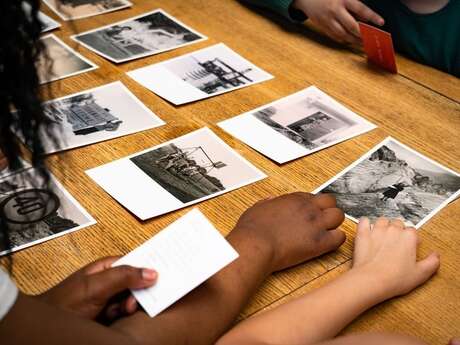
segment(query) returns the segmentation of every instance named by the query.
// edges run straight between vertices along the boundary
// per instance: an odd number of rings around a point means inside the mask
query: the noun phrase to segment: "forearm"
[[[343,328],[364,311],[385,299],[379,289],[377,282],[373,282],[364,274],[351,270],[335,280],[321,288],[270,311],[244,321],[238,325],[220,340],[219,345],[234,344],[250,344],[254,343],[271,344],[287,344],[291,345],[300,344],[312,344],[329,339],[337,335]]]
[[[153,319],[149,318],[144,312],[140,312],[115,324],[114,327],[131,334],[144,344],[213,344],[228,328],[234,321],[245,304],[264,280],[271,273],[272,255],[271,248],[255,238],[250,238],[248,233],[234,230],[227,238],[240,255],[238,259],[221,271],[170,308]]]
[[[13,307],[3,320],[0,321],[0,337],[2,345],[40,345],[44,344],[51,345],[78,345],[84,344],[87,345],[133,345],[137,344],[134,339],[115,330],[100,325],[95,322],[81,318],[44,303],[36,298],[23,295],[19,295],[18,299]]]

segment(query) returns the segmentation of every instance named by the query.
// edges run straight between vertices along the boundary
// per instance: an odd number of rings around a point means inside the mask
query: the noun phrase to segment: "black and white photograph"
[[[403,220],[407,225],[419,228],[446,205],[460,196],[460,174],[449,169],[420,154],[392,138],[387,138],[368,153],[341,173],[313,192],[329,193],[334,195],[337,200],[338,207],[342,208],[348,217],[356,222],[362,217],[367,217],[373,220],[381,216]]]
[[[30,168],[31,166],[29,163],[21,158],[18,159],[17,166],[12,166],[8,160],[4,155],[0,154],[0,179],[1,179],[19,172],[26,169]]]
[[[152,65],[129,72],[128,75],[142,85],[161,97],[174,104],[179,105],[203,99],[272,79],[273,76],[246,60],[224,44],[218,44],[164,62]]]
[[[116,63],[124,62],[139,58],[156,54],[199,42],[208,38],[186,26],[177,19],[160,9],[151,12],[106,26],[72,36],[73,39],[94,52]]]
[[[66,21],[85,18],[102,14],[122,9],[132,6],[132,3],[126,0],[43,0],[44,3],[62,19]]]
[[[41,22],[43,27],[42,28],[42,33],[48,32],[58,28],[62,25],[61,24],[53,19],[42,12],[40,11],[38,15],[39,19]]]
[[[0,255],[4,255],[63,235],[97,223],[69,193],[52,176],[46,188],[42,187],[46,184],[43,179],[32,167],[19,173],[0,179],[0,218],[8,225],[8,238],[11,249],[7,250],[4,246],[4,239],[0,240]]]
[[[123,85],[120,81],[44,103],[44,111],[50,121],[50,125],[42,135],[44,149],[47,154],[91,144],[127,135],[161,126],[165,123],[150,110]],[[60,138],[60,140],[49,141],[50,137]],[[55,136],[50,136],[50,132],[54,132]]]
[[[88,175],[108,193],[138,217],[143,220],[185,207],[263,179],[267,176],[252,165],[228,146],[208,128],[203,128],[158,146],[111,163],[87,171]]]
[[[219,123],[219,126],[229,133],[276,162],[281,164],[318,151],[362,134],[376,128],[376,126],[339,103],[316,87],[312,86],[301,91],[259,108]]]
[[[42,25],[42,33],[44,33],[55,29],[60,27],[62,25],[41,11],[38,11],[38,18]],[[24,2],[22,4],[23,9],[28,13],[30,13],[31,9],[30,3]]]
[[[50,34],[40,38],[45,47],[46,54],[40,56],[37,62],[37,69],[40,82],[42,84],[62,79],[93,70],[99,67],[75,51],[64,43],[53,34]]]

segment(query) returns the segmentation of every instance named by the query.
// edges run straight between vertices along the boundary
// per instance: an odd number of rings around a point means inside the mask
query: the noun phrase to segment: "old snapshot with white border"
[[[85,18],[102,14],[122,9],[132,6],[132,3],[126,0],[42,0],[46,5],[62,19],[66,21]]]
[[[37,71],[40,83],[42,84],[62,79],[93,70],[99,67],[72,49],[54,35],[52,33],[41,38],[42,43],[44,44],[46,53],[39,56],[37,63]]]
[[[108,193],[124,206],[138,217],[143,220],[185,207],[222,194],[263,179],[267,176],[256,168],[237,153],[208,128],[203,128],[178,138],[130,156],[87,171],[88,175]]]
[[[46,128],[46,132],[41,132],[45,153],[52,153],[95,143],[127,135],[161,126],[165,123],[150,110],[126,88],[122,82],[118,81],[112,83],[44,103],[44,112],[50,121],[50,125]],[[19,132],[18,137],[23,138]]]
[[[373,220],[381,216],[402,219],[408,225],[418,228],[422,225],[449,203],[460,196],[460,175],[428,158],[390,137],[389,137],[349,167],[317,189],[314,193],[329,193],[336,197],[338,207],[342,208],[348,217],[357,222],[360,217],[367,217]]]
[[[161,9],[158,10],[89,31],[70,37],[94,52],[116,63],[126,62],[131,60],[156,54],[178,48],[205,40],[207,37],[195,31]]]
[[[301,91],[246,113],[221,122],[218,125],[229,133],[261,153],[280,164],[312,153],[359,135],[376,128],[376,126],[348,109],[314,86],[311,86]]]
[[[129,76],[142,85],[161,97],[174,104],[179,105],[207,98],[266,81],[273,78],[273,76],[246,60],[224,44],[221,43],[172,59],[128,72]]]
[[[48,184],[32,167],[23,171],[0,179],[0,216],[8,228],[8,240],[11,250],[2,246],[7,242],[0,240],[0,255],[4,255],[63,235],[97,223],[71,195],[60,184],[52,175]]]

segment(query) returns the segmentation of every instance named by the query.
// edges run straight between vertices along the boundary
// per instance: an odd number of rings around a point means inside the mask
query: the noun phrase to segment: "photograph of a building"
[[[125,8],[133,5],[129,1],[125,0],[43,0],[55,13],[65,20],[78,19],[97,15]]]
[[[86,91],[44,103],[44,112],[51,124],[42,135],[46,153],[52,153],[58,151],[77,147],[119,137],[163,125],[165,123],[153,113],[120,82],[115,82]],[[60,139],[59,141],[50,139],[49,131],[56,133],[55,137]]]
[[[390,138],[386,140],[352,166],[320,188],[318,192],[333,194],[337,200],[338,207],[342,208],[346,214],[355,220],[365,216],[373,220],[381,216],[403,219],[410,225],[418,227],[422,224],[449,200],[460,192],[460,175],[441,166]]]
[[[175,18],[160,9],[156,11],[146,14],[104,27],[74,36],[72,38],[88,48],[106,58],[118,63],[166,51],[203,40],[205,37],[181,23]]]
[[[48,186],[44,187],[43,179],[38,175],[34,169],[30,168],[22,172],[0,179],[0,217],[8,227],[8,239],[12,252],[64,234],[70,231],[74,231],[86,226],[93,225],[94,221],[78,203],[52,178]],[[0,237],[0,256],[7,253],[4,243],[4,239]]]
[[[347,115],[336,110],[322,102],[317,98],[313,98],[308,95],[303,98],[271,106],[253,113],[255,117],[279,133],[310,150],[323,146],[336,141],[340,140],[349,129],[358,124],[356,120]]]
[[[50,82],[93,70],[98,67],[93,63],[76,52],[66,45],[54,35],[50,34],[41,38],[42,43],[45,44],[46,54],[40,56],[37,62],[37,67],[40,83]]]

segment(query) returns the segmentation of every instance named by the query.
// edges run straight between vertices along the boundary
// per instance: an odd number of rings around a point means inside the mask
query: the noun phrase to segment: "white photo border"
[[[124,5],[96,13],[72,17],[69,17],[62,13],[54,6],[47,0],[43,0],[44,3],[57,15],[63,20],[66,21],[76,20],[95,16],[112,12],[124,9],[130,7],[134,6],[133,5],[130,1],[126,0],[119,0],[125,3],[124,4]]]
[[[231,135],[247,146],[271,160],[281,164],[285,164],[292,161],[312,154],[322,150],[349,140],[369,132],[379,127],[378,126],[348,108],[334,99],[326,93],[314,85],[312,85],[304,89],[291,94],[259,107],[228,119],[221,121],[217,124],[222,130]],[[224,127],[220,125],[225,122],[229,122],[238,117],[254,116],[255,113],[275,105],[280,102],[288,100],[308,91],[311,90],[319,91],[323,96],[327,96],[331,100],[335,102],[334,107],[339,105],[347,110],[347,111],[352,113],[362,121],[360,124],[369,126],[368,128],[361,130],[329,143],[310,150],[305,148],[301,144],[289,139],[294,145],[298,145],[304,149],[305,153],[297,157],[281,161],[278,161],[263,153],[242,140]],[[270,128],[274,133],[272,134],[282,136],[280,133]],[[262,124],[268,127],[268,125]]]
[[[268,177],[268,175],[254,165],[231,147],[208,127],[203,127],[168,141],[141,151],[96,167],[86,170],[85,173],[99,186],[122,206],[127,209],[137,217],[143,221],[165,214],[191,206],[216,197],[262,180]],[[127,205],[123,204],[114,196],[110,192],[110,191],[101,186],[92,176],[91,172],[102,168],[106,168],[110,165],[116,162],[131,160],[133,158],[174,143],[179,139],[186,138],[197,134],[200,132],[207,133],[218,142],[236,158],[253,171],[257,176],[242,183],[236,184],[236,185],[219,192],[185,203],[176,198],[181,203],[180,207],[151,216],[145,217],[141,217],[137,214]],[[171,195],[175,198],[168,190],[160,186],[165,192]],[[136,166],[140,170],[145,174],[142,170]],[[152,179],[154,183],[158,183]],[[133,165],[136,165],[132,162]]]
[[[412,153],[432,164],[460,178],[460,174],[450,169],[431,159],[402,143],[390,136],[389,136],[368,151],[362,156],[357,160],[343,170],[338,174],[333,177],[319,187],[312,191],[312,194],[318,194],[322,190],[340,178],[348,172],[367,159],[375,152],[383,146],[392,141],[393,142]],[[460,196],[460,189],[452,195],[443,202],[436,208],[434,209],[419,222],[413,226],[418,229],[422,226],[429,220],[437,213],[446,206]],[[356,223],[360,221],[359,220],[347,214],[345,214],[346,217]]]
[[[39,39],[43,40],[46,39],[50,37],[54,40],[62,47],[76,56],[91,66],[92,67],[75,72],[62,76],[60,76],[42,81],[41,80],[40,85],[42,85],[67,78],[84,73],[92,71],[99,68],[99,66],[94,63],[90,60],[79,53],[73,49],[65,43],[55,35],[53,34],[46,34]]]
[[[43,238],[20,245],[10,249],[6,250],[0,252],[0,257],[6,255],[28,248],[33,246],[59,237],[82,229],[88,227],[95,225],[97,222],[87,211],[67,190],[55,177],[55,176],[50,174],[50,182],[56,186],[63,195],[72,205],[88,219],[88,222],[84,224],[78,226]],[[21,171],[18,173],[22,173],[26,171],[34,168],[32,167]],[[13,175],[8,175],[9,178]]]
[[[115,139],[138,133],[165,125],[166,123],[133,94],[130,90],[122,81],[119,80],[90,89],[79,92],[58,98],[44,102],[42,105],[45,106],[48,104],[56,102],[84,94],[91,93],[104,88],[112,86],[117,85],[137,104],[145,111],[151,115],[153,119],[157,120],[158,124],[153,126],[147,127],[142,130],[131,130],[121,135],[116,136],[107,138],[103,138],[82,143],[75,146],[71,146],[63,148],[56,148],[53,150],[44,152],[47,155],[52,154],[82,147],[103,142],[106,141]]]
[[[118,22],[113,23],[100,27],[70,36],[71,39],[83,46],[89,50],[106,59],[115,63],[122,63],[138,59],[163,53],[169,51],[173,50],[207,40],[208,37],[193,29],[165,11],[160,8],[152,11],[141,14]],[[81,36],[106,29],[113,26],[118,25],[151,15],[151,14],[160,13],[162,14],[179,25],[180,25],[188,30],[192,33],[198,35],[200,38],[194,41],[181,44],[173,47],[167,48],[153,52],[148,52],[137,55],[135,57],[131,57],[123,59],[115,59],[111,57],[106,54],[101,52],[82,41],[77,38]]]

